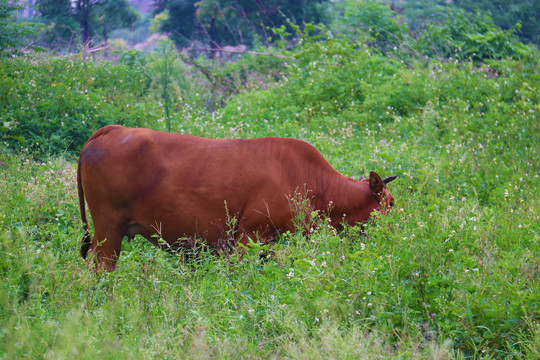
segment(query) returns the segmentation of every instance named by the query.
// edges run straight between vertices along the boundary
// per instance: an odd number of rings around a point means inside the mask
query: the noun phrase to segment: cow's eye
[[[390,202],[390,207],[393,207],[394,206],[394,202],[392,202],[394,201]]]

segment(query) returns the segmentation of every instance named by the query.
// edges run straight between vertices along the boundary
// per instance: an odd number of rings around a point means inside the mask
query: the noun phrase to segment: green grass
[[[272,247],[253,246],[243,258],[218,256],[205,251],[195,258],[165,253],[141,238],[125,244],[115,273],[91,274],[78,253],[82,236],[76,192],[74,158],[70,154],[34,157],[30,151],[14,152],[8,140],[0,160],[0,359],[24,358],[108,358],[112,359],[169,358],[322,358],[518,358],[537,359],[540,355],[540,319],[539,156],[540,79],[537,60],[531,64],[502,59],[490,64],[499,74],[492,77],[471,63],[437,63],[408,65],[335,42],[329,42],[327,50],[300,49],[296,55],[306,67],[283,66],[283,78],[277,85],[233,96],[224,108],[211,113],[190,102],[177,107],[172,117],[173,130],[211,137],[252,137],[274,135],[302,138],[315,145],[340,172],[354,177],[365,176],[372,170],[400,177],[389,185],[397,204],[388,217],[378,217],[363,230],[352,226],[339,234],[322,219],[310,237],[287,233]],[[148,125],[162,130],[165,125],[153,114]],[[129,103],[137,101],[120,92],[116,95]],[[144,96],[150,110],[160,106]]]

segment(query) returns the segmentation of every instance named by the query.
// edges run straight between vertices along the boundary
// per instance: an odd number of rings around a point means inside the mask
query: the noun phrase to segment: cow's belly
[[[163,212],[146,212],[146,214],[134,212],[130,218],[125,235],[129,238],[133,238],[135,235],[140,234],[158,246],[160,238],[171,246],[181,246],[189,248],[195,246],[196,243],[203,242],[213,248],[220,248],[226,245],[229,239],[234,236],[234,228],[230,229],[227,223],[225,215],[203,216],[200,214],[176,211],[175,213]]]
[[[159,243],[158,238],[164,239],[169,245],[192,247],[194,243],[203,242],[212,248],[222,248],[233,244],[234,240],[242,233],[256,240],[266,241],[272,239],[277,231],[291,230],[289,205],[285,196],[278,196],[272,193],[254,196],[254,190],[225,195],[216,189],[205,194],[190,192],[177,188],[173,190],[169,187],[169,195],[162,193],[158,193],[151,197],[145,197],[130,207],[129,224],[126,235],[140,234],[155,244]],[[242,195],[247,193],[251,194],[250,198]]]

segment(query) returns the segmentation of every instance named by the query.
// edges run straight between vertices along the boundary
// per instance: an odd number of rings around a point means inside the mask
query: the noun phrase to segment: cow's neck
[[[335,221],[340,222],[342,221],[343,214],[352,209],[358,208],[360,204],[366,204],[366,207],[372,205],[374,199],[371,193],[368,182],[363,182],[352,179],[345,176],[336,178],[335,183],[331,186],[327,186],[325,192],[317,195],[315,203],[315,208],[324,212],[330,209],[331,210],[332,218],[336,217]],[[364,222],[368,218],[362,219]]]

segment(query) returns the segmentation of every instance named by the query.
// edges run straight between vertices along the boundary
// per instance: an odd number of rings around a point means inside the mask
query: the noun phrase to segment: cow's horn
[[[391,175],[393,176],[388,177],[383,180],[383,183],[386,184],[396,179],[398,177],[395,175]]]

